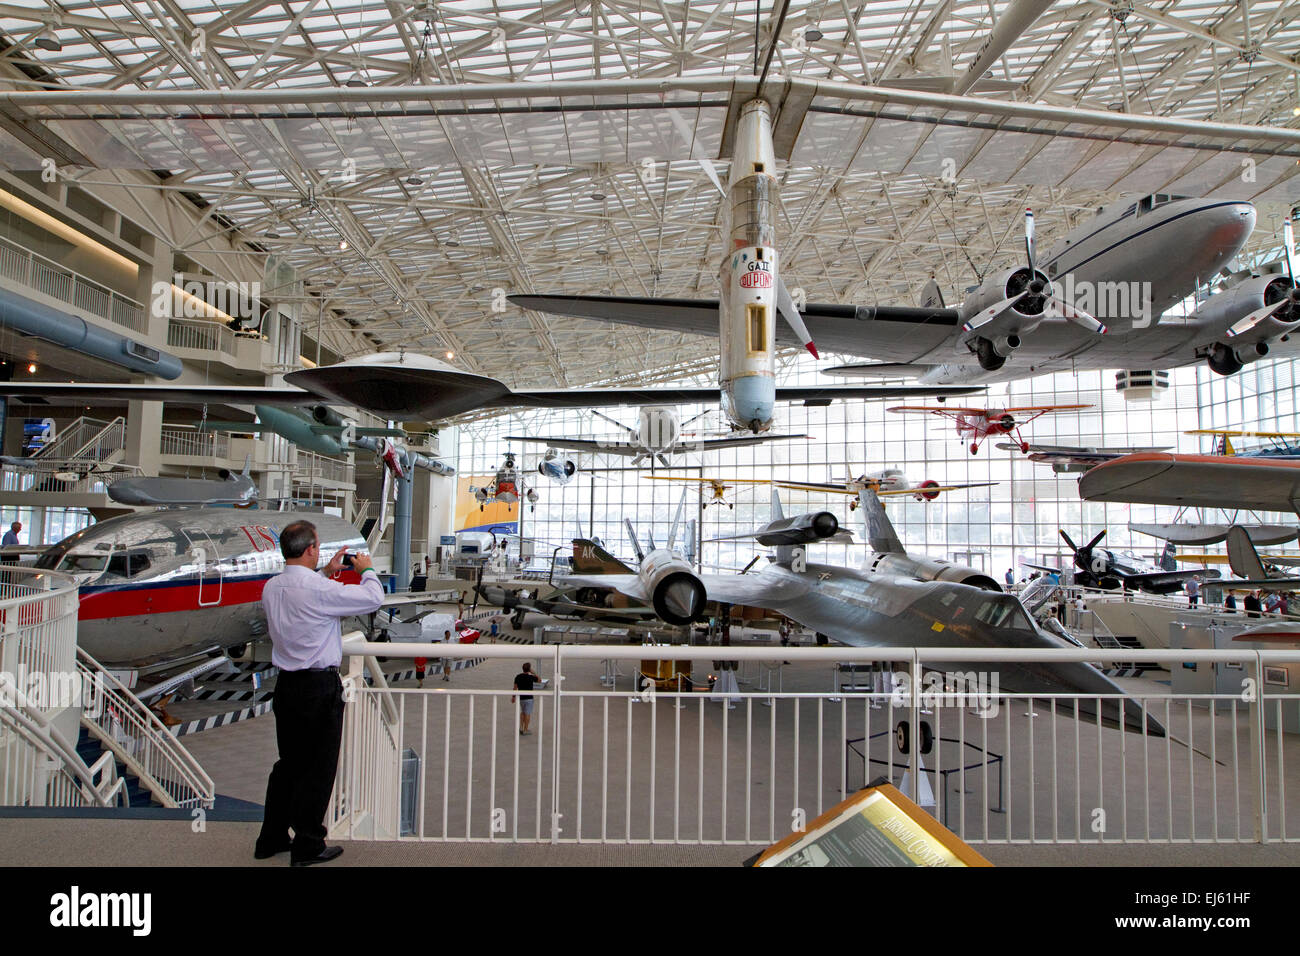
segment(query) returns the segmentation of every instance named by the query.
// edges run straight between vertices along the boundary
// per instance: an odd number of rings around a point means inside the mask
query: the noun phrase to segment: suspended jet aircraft
[[[711,601],[767,608],[849,646],[881,647],[1067,648],[1075,645],[1038,629],[1015,596],[1004,594],[992,579],[973,569],[907,556],[876,495],[865,489],[862,512],[866,535],[875,551],[860,570],[804,562],[803,547],[837,534],[840,522],[829,512],[785,517],[773,489],[773,521],[751,535],[758,543],[777,547],[774,561],[759,571],[740,575],[696,574],[688,565],[659,550],[646,555],[635,570],[629,567],[621,574],[567,576],[568,583],[613,588],[638,600],[657,605],[674,598],[682,615]],[[1002,692],[1115,695],[1100,702],[1102,720],[1136,731],[1163,736],[1165,730],[1149,717],[1144,721],[1141,706],[1092,665],[1071,663],[1055,665],[994,663]],[[1080,713],[1096,715],[1098,699],[1079,698]],[[926,665],[943,672],[964,669],[939,663]]]
[[[1097,547],[1106,532],[1105,528],[1082,547],[1077,546],[1062,528],[1059,533],[1071,551],[1075,568],[1074,581],[1081,586],[1113,590],[1121,587],[1158,594],[1168,594],[1181,590],[1186,582],[1194,578],[1219,577],[1218,571],[1178,571],[1174,569],[1174,550],[1172,544],[1166,546],[1161,569],[1154,570],[1127,563],[1112,551]],[[1027,562],[1028,567],[1054,573],[1061,570]]]
[[[229,505],[248,507],[257,501],[257,488],[250,475],[251,459],[246,459],[243,472],[235,473],[223,468],[218,470],[217,480],[171,477],[154,477],[134,476],[118,479],[107,487],[107,495],[116,502],[137,506],[204,506]]]
[[[761,444],[767,442],[810,437],[805,435],[762,435],[734,436],[699,440],[688,439],[682,428],[711,413],[705,412],[679,423],[675,409],[663,406],[649,406],[640,408],[636,427],[628,426],[593,409],[592,414],[613,423],[628,433],[628,439],[622,440],[569,438],[562,436],[507,436],[508,441],[545,443],[548,447],[629,457],[633,466],[652,458],[669,467],[668,456]]]
[[[1253,230],[1257,213],[1251,203],[1156,194],[1102,206],[1094,219],[1075,228],[1041,260],[1036,254],[1032,213],[1026,215],[1026,255],[1023,264],[984,277],[959,308],[946,308],[936,283],[926,285],[918,307],[813,303],[785,308],[784,285],[754,275],[777,274],[769,239],[725,233],[731,242],[721,273],[721,300],[565,295],[515,295],[510,301],[541,312],[711,336],[721,320],[724,392],[758,366],[747,366],[739,346],[756,346],[755,332],[774,333],[773,347],[819,342],[823,349],[872,359],[873,364],[844,366],[828,371],[857,376],[915,377],[922,384],[987,383],[1058,371],[1104,368],[1164,369],[1204,361],[1219,374],[1230,374],[1274,348],[1294,349],[1283,340],[1300,322],[1300,296],[1290,264],[1287,274],[1244,278],[1226,292],[1208,297],[1189,319],[1165,326],[1159,316],[1197,291],[1235,258]],[[756,227],[772,222],[762,211],[775,201],[775,181],[752,176],[759,156],[764,177],[773,173],[771,129],[764,102],[754,101],[741,112],[725,212],[743,207]],[[767,318],[772,296],[746,296],[752,287],[776,290],[778,307],[789,327],[747,326],[751,305]],[[769,191],[746,206],[735,185],[747,176]]]
[[[890,412],[907,414],[922,413],[948,418],[955,423],[957,435],[962,438],[969,436],[972,440],[968,450],[975,455],[983,441],[991,435],[1014,434],[1019,448],[1023,453],[1028,453],[1030,445],[1021,437],[1019,429],[1041,416],[1058,411],[1084,409],[1092,406],[1084,404],[1063,405],[1046,405],[1003,408],[983,408],[932,406],[896,406],[889,408]],[[1028,417],[1016,419],[1022,413]]]

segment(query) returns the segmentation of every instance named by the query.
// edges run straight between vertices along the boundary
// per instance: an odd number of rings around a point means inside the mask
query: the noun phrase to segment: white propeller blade
[[[1034,230],[1034,217],[1031,209],[1027,207],[1025,215],[1025,237],[1027,260],[1031,273],[1032,274],[1036,272],[1036,266]]]
[[[778,275],[777,286],[777,310],[782,315],[808,351],[816,358],[820,358],[818,351],[807,328],[794,304],[793,299],[783,281]]]
[[[1294,251],[1294,236],[1292,220],[1288,217],[1284,220],[1283,231],[1285,260],[1287,265],[1288,275],[1294,285],[1297,280],[1297,268]]]
[[[1071,322],[1089,331],[1104,335],[1107,331],[1107,326],[1091,315],[1073,306],[1064,300],[1054,296],[1050,296],[1049,301],[1058,307],[1058,311],[1061,316]]]
[[[1030,293],[1028,289],[1016,295],[1003,300],[983,310],[963,325],[963,331],[969,332],[977,330],[992,321],[1020,300]]]
[[[1230,327],[1226,333],[1226,338],[1232,338],[1248,332],[1283,307],[1289,303],[1290,299],[1284,299],[1279,302],[1254,311],[1249,314]]]

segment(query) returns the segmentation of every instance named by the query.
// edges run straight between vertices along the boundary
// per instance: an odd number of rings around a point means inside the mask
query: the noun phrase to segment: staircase
[[[123,790],[128,808],[154,807],[163,806],[153,796],[149,789],[142,784],[139,777],[129,771],[125,763],[118,759],[96,738],[83,726],[80,731],[76,746],[76,752],[88,767],[93,766],[106,755],[113,760],[116,770],[116,778],[122,780],[124,784]]]

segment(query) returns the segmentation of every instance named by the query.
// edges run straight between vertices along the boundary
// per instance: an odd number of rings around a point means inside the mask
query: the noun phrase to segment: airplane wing
[[[1055,411],[1083,409],[1092,407],[1091,405],[1085,404],[1061,404],[1057,405],[1046,405],[1011,407],[999,410],[1006,413],[1035,413],[1042,414]]]
[[[1287,438],[1300,438],[1300,432],[1280,432],[1210,429],[1185,430],[1184,434],[1193,435],[1206,435],[1230,437],[1252,437],[1276,439]]]
[[[1175,560],[1190,563],[1217,564],[1229,564],[1231,559],[1226,555],[1202,553],[1180,553],[1175,555]],[[1300,555],[1276,555],[1260,554],[1259,558],[1264,565],[1271,565],[1279,567],[1300,567]]]
[[[1286,460],[1160,453],[1144,453],[1125,456],[1099,465],[1079,478],[1080,497],[1090,501],[1111,501],[1229,509],[1300,512],[1300,463]]]
[[[954,331],[958,323],[958,310],[940,306],[924,308],[809,303],[799,313],[810,334],[822,350],[902,359],[928,353]],[[545,295],[515,295],[508,298],[520,307],[545,313],[716,337],[719,330],[719,300],[637,297]],[[802,343],[786,323],[779,323],[776,330],[776,345],[799,347]]]
[[[890,412],[907,414],[912,413],[922,413],[935,414],[950,417],[960,414],[973,414],[984,415],[988,409],[982,408],[951,406],[892,406],[886,410]]]
[[[1028,458],[1033,461],[1051,464],[1096,464],[1135,453],[1167,451],[1168,446],[1156,447],[1090,447],[1045,445],[1030,443]],[[998,442],[995,447],[1002,450],[1019,451],[1020,445],[1008,442]]]
[[[577,439],[557,437],[523,436],[506,436],[507,441],[531,442],[546,445],[553,448],[632,457],[649,454],[648,450],[636,443],[622,441]],[[751,435],[704,440],[697,442],[682,441],[665,453],[670,454],[695,449],[710,450],[728,447],[750,446],[775,441],[811,438],[807,435]]]
[[[1164,571],[1117,575],[1122,578],[1126,586],[1143,590],[1157,590],[1165,588],[1172,588],[1195,577],[1202,579],[1218,577],[1218,571],[1208,571],[1202,569],[1182,571]],[[1219,582],[1215,580],[1214,585],[1218,586]]]
[[[479,407],[586,408],[595,405],[625,405],[686,404],[717,401],[719,387],[688,387],[656,386],[652,387],[600,388],[579,388],[555,390],[520,390],[485,402]],[[966,395],[982,391],[983,387],[911,386],[776,386],[777,402],[801,402],[807,405],[826,405],[836,400],[901,398],[946,395]]]

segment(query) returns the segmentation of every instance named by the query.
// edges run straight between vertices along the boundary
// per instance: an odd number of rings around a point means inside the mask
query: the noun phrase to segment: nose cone
[[[732,380],[725,386],[724,397],[728,418],[735,427],[757,431],[770,429],[774,413],[775,397],[775,383],[773,378],[765,375],[749,375]]]
[[[1188,242],[1213,247],[1221,254],[1231,258],[1247,240],[1255,227],[1257,213],[1252,203],[1244,201],[1203,205],[1190,217],[1197,226]]]

